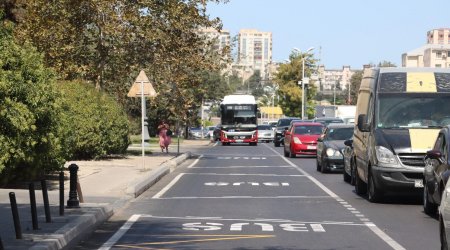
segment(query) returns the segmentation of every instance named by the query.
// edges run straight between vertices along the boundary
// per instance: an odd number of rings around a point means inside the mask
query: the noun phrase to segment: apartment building
[[[424,46],[402,54],[402,67],[421,67],[444,68],[450,68],[450,28],[441,28],[439,29],[434,29],[427,32],[427,42]]]
[[[323,92],[321,93],[328,94],[333,93],[333,91],[344,91],[349,89],[350,84],[350,80],[354,72],[349,66],[343,66],[342,69],[325,69],[325,65],[320,65],[318,69],[318,81],[314,82],[317,88],[318,92]]]
[[[240,74],[245,80],[253,74],[258,69],[262,78],[264,78],[266,74],[266,68],[268,64],[272,62],[272,32],[262,32],[255,29],[241,29],[238,35],[238,54],[236,68]]]

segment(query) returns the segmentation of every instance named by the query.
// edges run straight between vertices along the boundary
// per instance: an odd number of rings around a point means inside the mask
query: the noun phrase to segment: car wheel
[[[445,228],[442,216],[440,216],[439,219],[439,230],[440,238],[441,248],[442,250],[446,250],[448,249],[448,245],[447,240]]]
[[[423,204],[424,212],[429,215],[435,215],[438,207],[437,204],[431,202],[429,197],[429,193],[426,181],[424,184],[423,193]]]
[[[320,168],[321,173],[327,173],[328,171],[328,166],[327,162],[322,161],[321,166],[321,170]]]
[[[350,184],[354,186],[356,183],[356,167],[354,158],[351,159],[350,167],[351,171],[351,175],[350,175],[351,177]]]
[[[279,147],[280,145],[280,143],[276,141],[274,141],[274,145],[275,147]]]
[[[296,158],[296,154],[292,152],[295,151],[291,148],[290,147],[289,157],[292,158]]]
[[[320,166],[318,158],[320,157],[318,156],[317,155],[316,162],[316,170],[319,172],[321,170],[321,166]]]
[[[350,183],[351,177],[345,170],[344,168],[343,174],[343,178],[344,182]]]
[[[369,175],[368,184],[368,200],[373,203],[379,202],[382,198],[383,197],[383,193],[376,185],[372,174]]]
[[[355,172],[355,179],[356,177],[355,186],[355,190],[356,194],[361,195],[363,195],[367,193],[367,186],[364,182],[359,176],[356,170]]]

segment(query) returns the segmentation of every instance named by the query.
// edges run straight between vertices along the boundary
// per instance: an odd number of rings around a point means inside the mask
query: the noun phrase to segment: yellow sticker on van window
[[[434,145],[436,139],[439,133],[439,129],[409,129],[411,148],[412,152],[422,152],[422,153],[432,149]]]
[[[407,86],[406,91],[409,92],[437,92],[436,83],[435,77],[433,72],[410,72],[412,73],[407,73]]]

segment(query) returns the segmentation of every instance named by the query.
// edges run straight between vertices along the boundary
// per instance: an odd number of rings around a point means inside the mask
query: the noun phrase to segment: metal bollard
[[[59,175],[59,212],[60,216],[63,216],[64,214],[64,173],[62,170]]]
[[[10,192],[9,195],[11,206],[14,224],[16,236],[16,239],[22,239],[22,234],[19,216],[17,204],[15,194],[14,192]]]
[[[29,185],[29,193],[31,209],[32,221],[33,230],[35,230],[39,229],[38,226],[37,208],[36,206],[35,189],[34,184],[32,181]]]
[[[43,198],[45,213],[46,221],[47,223],[51,223],[52,222],[51,219],[50,209],[48,196],[47,185],[45,180],[41,180],[41,182]]]
[[[77,172],[79,167],[75,164],[71,164],[69,167],[70,175],[70,184],[69,199],[67,202],[67,208],[79,208],[79,201],[77,195],[77,179],[78,181]]]

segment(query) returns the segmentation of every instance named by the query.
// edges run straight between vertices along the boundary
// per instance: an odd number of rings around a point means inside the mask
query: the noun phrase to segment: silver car
[[[258,141],[263,142],[272,142],[274,137],[274,131],[270,125],[258,125],[257,129],[258,131]]]

